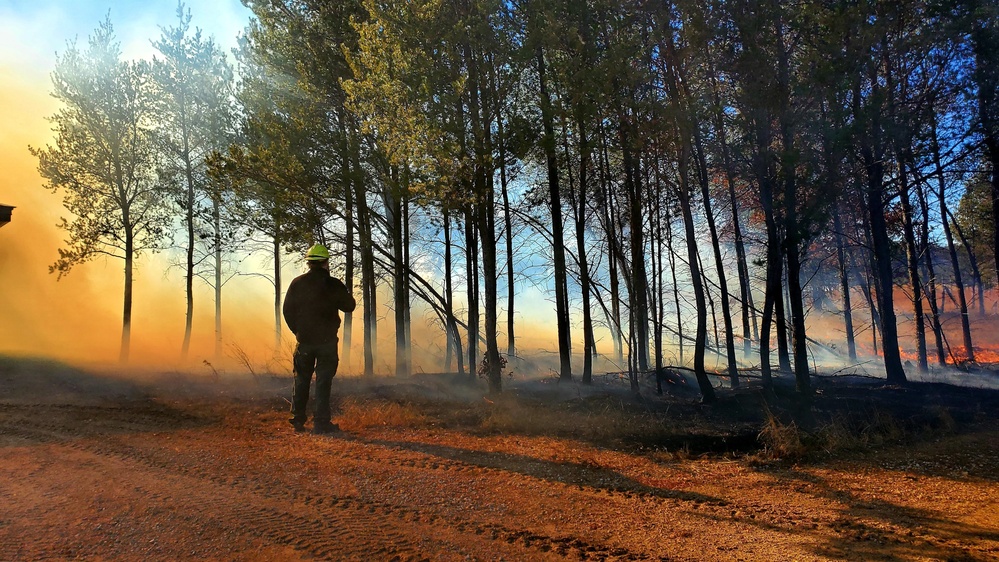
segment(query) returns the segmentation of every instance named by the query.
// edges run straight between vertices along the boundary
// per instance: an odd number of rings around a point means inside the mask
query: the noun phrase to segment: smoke
[[[5,124],[0,130],[0,152],[3,156],[3,173],[0,177],[0,202],[15,206],[12,221],[0,230],[0,353],[39,356],[84,363],[100,363],[116,361],[121,337],[122,315],[123,262],[113,259],[100,259],[76,267],[59,281],[47,268],[56,260],[66,232],[55,227],[61,216],[68,216],[61,203],[61,197],[47,190],[37,171],[37,161],[28,151],[28,145],[40,147],[51,142],[50,124],[45,119],[57,109],[56,102],[44,94],[47,87],[27,79],[16,79],[17,74],[2,66],[0,74],[14,76],[0,92],[0,116]],[[184,305],[182,271],[170,268],[165,255],[144,255],[137,261],[132,328],[132,363],[147,366],[177,366],[184,327]],[[266,282],[247,280],[226,288],[224,295],[224,328],[229,344],[252,350],[272,346],[272,311],[267,307]],[[197,364],[206,359],[214,362],[214,307],[211,293],[202,287],[196,294],[196,316],[189,364]],[[261,306],[245,306],[247,298]]]

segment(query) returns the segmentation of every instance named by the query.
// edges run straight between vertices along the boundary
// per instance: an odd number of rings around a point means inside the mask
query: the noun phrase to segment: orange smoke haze
[[[48,191],[37,171],[37,160],[28,152],[28,146],[42,147],[53,142],[47,117],[57,111],[57,102],[48,96],[48,74],[31,76],[0,67],[5,88],[0,89],[0,151],[3,173],[0,177],[0,202],[15,206],[11,222],[0,230],[0,353],[42,356],[77,362],[109,362],[117,359],[121,334],[123,264],[120,260],[100,259],[76,267],[59,281],[47,269],[58,257],[58,248],[62,246],[65,232],[55,226],[62,215],[69,218],[61,203],[61,196]],[[132,331],[132,363],[137,365],[179,367],[179,352],[183,335],[185,305],[181,270],[169,270],[165,256],[145,254],[137,262]],[[249,350],[271,347],[273,322],[264,281],[237,281],[223,293],[225,341]],[[202,286],[195,296],[196,316],[190,359],[193,364],[200,364],[202,359],[214,360],[214,328],[212,294]],[[261,306],[244,306],[243,299],[250,299]]]

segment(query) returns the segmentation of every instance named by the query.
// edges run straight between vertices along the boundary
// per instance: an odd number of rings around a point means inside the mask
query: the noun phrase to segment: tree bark
[[[213,224],[214,268],[214,294],[215,316],[215,343],[214,354],[215,358],[220,358],[222,353],[222,258],[221,213],[219,195],[217,190],[213,198],[213,208],[212,212]]]
[[[900,197],[903,219],[903,230],[906,253],[906,260],[909,279],[913,294],[913,307],[917,346],[917,368],[919,373],[926,373],[928,370],[925,322],[923,315],[921,281],[919,276],[918,257],[918,249],[916,245],[913,222],[913,212],[910,198],[907,169],[909,158],[903,157],[900,162],[899,169]]]
[[[972,269],[973,285],[977,286],[979,296],[978,300],[979,306],[979,314],[985,317],[985,309],[984,286],[977,258],[968,240],[964,234],[963,230],[951,211],[948,208],[948,215],[956,233],[969,258],[969,263]]]
[[[848,356],[851,362],[857,362],[857,356],[853,322],[848,269],[842,224],[839,212],[834,212],[833,216],[837,250],[837,256],[841,290],[843,303],[844,326],[848,351]]]
[[[577,125],[579,137],[579,150],[580,154],[577,203],[575,215],[575,233],[579,268],[582,303],[584,347],[582,382],[588,385],[592,383],[593,356],[596,352],[590,297],[590,278],[585,241],[586,209],[589,190],[590,147],[583,116],[577,117]]]
[[[467,289],[468,315],[468,355],[469,377],[474,380],[478,366],[479,314],[478,289],[478,243],[471,206],[466,205],[464,225],[465,230]]]
[[[133,252],[133,242],[131,232],[126,232],[125,237],[124,270],[123,315],[123,321],[120,348],[119,361],[122,363],[127,363],[130,355],[130,336],[133,293],[133,265],[134,261]],[[127,225],[127,215],[125,219]]]
[[[195,234],[194,229],[194,209],[195,189],[186,122],[186,118],[182,117],[183,155],[185,170],[186,191],[185,210],[185,223],[188,239],[186,251],[185,274],[185,294],[186,300],[185,323],[185,330],[181,352],[182,357],[186,359],[188,355],[190,346],[193,322],[193,289],[194,267]]]
[[[688,259],[692,284],[694,289],[697,321],[695,333],[694,362],[694,370],[697,383],[702,395],[702,402],[711,403],[715,401],[715,393],[705,370],[705,348],[707,332],[707,313],[704,290],[701,280],[701,274],[698,264],[698,256],[695,229],[691,208],[688,164],[691,154],[689,139],[684,139],[679,161],[680,175],[680,184],[677,192],[684,224]]]
[[[948,214],[946,199],[946,181],[941,161],[935,114],[931,119],[932,128],[931,145],[932,154],[938,186],[938,196],[941,221],[953,270],[955,286],[958,294],[958,301],[961,318],[962,331],[967,362],[975,362],[975,357],[972,341],[967,303],[960,265],[949,221],[947,220]]]
[[[887,381],[892,384],[901,384],[906,382],[906,376],[902,366],[898,343],[896,319],[892,294],[894,286],[890,250],[890,243],[885,222],[885,207],[883,183],[884,174],[882,153],[866,143],[862,148],[864,163],[868,181],[866,201],[874,253],[874,261],[877,286],[877,299],[882,328],[882,345]],[[881,124],[874,124],[874,130],[878,131]]]
[[[738,388],[740,384],[735,352],[734,333],[729,301],[728,288],[720,244],[711,203],[707,165],[700,139],[700,135],[695,126],[694,139],[699,181],[700,185],[705,215],[713,251],[723,320],[727,366],[727,370],[732,388]]]
[[[281,267],[280,242],[277,232],[280,230],[276,228],[272,247],[274,263],[274,287],[275,291],[274,296],[275,342],[275,354],[280,353],[282,339],[281,292],[282,285],[281,276]]]
[[[929,203],[926,191],[922,187],[922,182],[916,182],[916,189],[922,211],[922,228],[920,234],[920,247],[926,271],[927,285],[926,295],[931,314],[930,323],[934,336],[934,341],[938,364],[942,366],[946,364],[946,356],[943,341],[942,327],[940,319],[940,312],[937,306],[937,296],[935,267],[929,241]]]
[[[353,174],[348,155],[350,143],[346,139],[346,132],[345,127],[341,126],[341,133],[345,138],[344,146],[347,153],[343,157],[344,212],[345,226],[345,263],[344,284],[353,295],[354,285],[355,253],[355,234],[353,192],[351,183]],[[346,372],[351,372],[351,362],[352,328],[353,312],[345,312],[343,318],[340,358]]]
[[[554,278],[556,297],[556,310],[560,365],[559,380],[568,380],[572,379],[570,355],[571,348],[568,303],[567,274],[564,241],[564,228],[559,181],[558,163],[555,150],[554,119],[548,87],[548,79],[544,54],[539,45],[536,54],[536,62],[539,79],[540,99],[544,136],[543,143],[547,166],[550,208],[552,223],[554,271]]]
[[[409,376],[408,343],[406,337],[406,304],[405,291],[406,281],[405,260],[403,242],[403,197],[399,169],[393,165],[391,172],[391,181],[385,187],[393,256],[393,295],[395,330],[395,351],[396,375],[403,376]]]
[[[373,243],[372,239],[370,211],[367,202],[359,158],[359,146],[355,143],[351,150],[353,199],[355,206],[360,247],[363,312],[363,357],[364,365],[363,372],[365,376],[373,376],[373,364],[376,345],[377,329],[377,281],[375,276]]]

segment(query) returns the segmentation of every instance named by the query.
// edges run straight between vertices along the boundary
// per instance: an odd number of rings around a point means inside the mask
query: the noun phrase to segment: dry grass
[[[760,454],[763,458],[776,459],[796,459],[804,456],[809,452],[805,444],[804,434],[794,422],[784,423],[771,413],[767,411],[767,420],[759,435],[759,441],[764,446]]]
[[[676,459],[710,454],[745,456],[749,461],[802,460],[865,452],[899,443],[912,442],[943,433],[954,433],[960,424],[947,406],[893,409],[893,404],[867,401],[831,409],[815,407],[806,412],[798,411],[792,403],[745,399],[708,407],[686,400],[666,402],[615,395],[598,395],[574,398],[527,394],[490,395],[462,392],[428,394],[422,385],[362,385],[344,388],[337,422],[346,429],[383,428],[446,428],[480,434],[528,435],[580,440],[604,447],[629,449]]]
[[[429,418],[415,405],[405,402],[348,397],[343,400],[340,407],[341,411],[336,420],[345,429],[359,429],[375,427],[389,427],[402,428],[421,427],[429,424]]]
[[[820,453],[831,455],[853,452],[862,452],[886,446],[915,440],[928,435],[950,434],[956,431],[958,424],[946,408],[938,408],[930,419],[921,424],[901,420],[892,413],[877,409],[871,409],[864,414],[851,417],[839,416],[818,425],[810,431],[805,431],[793,421],[785,422],[768,411],[767,418],[758,438],[763,449],[754,456],[759,460],[797,460]]]
[[[572,435],[592,437],[612,437],[624,427],[620,412],[600,411],[573,412],[558,404],[543,404],[524,401],[515,397],[502,396],[494,401],[487,402],[484,408],[480,429],[490,432],[562,435]]]

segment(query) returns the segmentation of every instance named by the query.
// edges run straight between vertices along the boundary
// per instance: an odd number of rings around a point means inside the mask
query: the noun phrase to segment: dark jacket
[[[283,314],[288,327],[296,336],[299,343],[308,344],[324,344],[338,342],[337,332],[341,323],[339,311],[352,312],[356,307],[356,301],[342,281],[330,275],[326,269],[315,267],[292,281],[287,291],[283,307]]]

